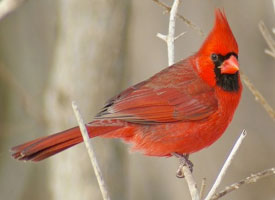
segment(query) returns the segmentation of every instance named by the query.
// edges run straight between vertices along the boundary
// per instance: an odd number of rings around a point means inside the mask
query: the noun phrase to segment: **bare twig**
[[[2,0],[0,3],[0,20],[1,20],[9,14],[15,10],[25,2],[27,1],[25,0]]]
[[[179,178],[185,178],[186,181],[188,185],[189,190],[192,200],[200,200],[197,184],[195,181],[193,176],[192,173],[193,164],[188,159],[189,155],[186,155],[184,156],[176,153],[172,153],[172,155],[179,159],[180,163],[179,168],[178,166],[177,175],[175,175]]]
[[[275,168],[270,168],[252,175],[241,180],[231,185],[226,187],[226,188],[219,192],[214,195],[211,199],[211,200],[215,200],[220,198],[229,193],[238,189],[242,186],[247,184],[254,183],[263,178],[270,176],[275,175]]]
[[[191,22],[190,20],[183,16],[179,14],[176,14],[176,16],[185,22],[188,26],[196,31],[201,35],[204,36],[204,33],[201,28]],[[166,11],[171,12],[171,9],[173,9],[164,3],[158,0],[153,0],[154,2],[166,10]]]
[[[254,86],[248,78],[248,77],[243,74],[242,73],[242,78],[244,82],[249,89],[255,97],[256,100],[261,103],[264,108],[272,119],[275,120],[275,112],[273,108],[269,105],[265,99],[261,94]],[[275,42],[266,26],[263,21],[260,21],[258,27],[259,25],[259,29],[263,36],[269,48],[270,49],[265,49],[265,53],[275,58]],[[275,11],[275,0],[272,0],[274,9],[274,13]],[[273,28],[273,32],[275,35],[275,32]]]
[[[269,46],[270,50],[269,49],[265,49],[265,53],[273,57],[274,59],[275,57],[275,42],[266,26],[263,21],[260,21],[258,25],[259,27],[259,29],[263,36],[268,46]]]
[[[176,16],[178,8],[180,1],[178,0],[174,0],[174,2],[170,13],[169,24],[168,33],[167,35],[163,35],[159,33],[158,32],[157,36],[165,41],[167,45],[168,49],[168,64],[170,65],[174,64],[175,61],[173,60],[175,59],[174,50],[175,32],[175,28]]]
[[[181,0],[174,0],[174,2],[172,6],[172,8],[170,12],[169,25],[167,38],[168,54],[169,65],[170,65],[174,64],[175,60],[174,49],[175,33],[175,29],[176,17],[177,12],[180,1]]]
[[[272,119],[275,120],[275,112],[271,106],[269,105],[265,99],[261,94],[251,82],[248,78],[247,76],[242,73],[241,72],[241,77],[243,81],[248,88],[254,96],[256,101],[257,101],[261,104]]]
[[[76,117],[80,128],[83,139],[89,155],[92,165],[94,169],[101,192],[104,200],[110,200],[110,199],[105,182],[103,178],[103,176],[97,161],[96,156],[91,143],[89,139],[89,136],[85,125],[81,116],[78,108],[75,102],[72,102],[72,106]]]
[[[169,26],[168,34],[167,36],[160,34],[156,35],[159,37],[164,40],[167,44],[168,50],[168,61],[169,65],[175,64],[174,63],[174,51],[175,31],[175,21],[176,15],[178,8],[179,4],[179,0],[174,0],[174,2],[170,11]],[[199,200],[199,193],[197,187],[197,185],[192,174],[192,173],[187,165],[181,165],[180,168],[185,177],[186,182],[187,182],[192,199],[193,200]],[[159,1],[154,1],[157,2]]]
[[[272,119],[275,120],[275,112],[273,109],[267,102],[263,96],[256,88],[248,78],[245,74],[241,73],[242,80],[243,80],[245,84],[254,96],[256,101],[257,101],[261,104]],[[262,34],[266,42],[270,49],[265,49],[265,53],[275,58],[275,42],[270,33],[265,25],[263,21],[260,21],[259,26],[260,31]]]
[[[200,194],[199,195],[201,200],[203,198],[206,186],[206,178],[203,178],[202,181],[200,189]]]
[[[179,34],[180,35],[175,36],[174,40],[176,40],[184,35],[186,32],[183,32]]]
[[[235,144],[232,149],[223,166],[216,180],[205,199],[206,200],[210,200],[212,198],[221,182],[225,174],[233,159],[236,154],[236,153],[240,146],[246,135],[247,134],[245,130],[243,130],[240,136]]]
[[[187,182],[190,193],[192,200],[200,200],[199,194],[196,182],[188,166],[184,165],[185,166],[182,166],[181,170],[185,177],[186,182]]]

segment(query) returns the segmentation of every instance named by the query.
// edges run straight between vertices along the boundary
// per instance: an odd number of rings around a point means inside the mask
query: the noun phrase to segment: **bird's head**
[[[204,80],[210,85],[214,87],[216,85],[227,91],[238,91],[239,87],[239,74],[238,51],[238,46],[230,27],[227,21],[225,14],[218,8],[215,13],[215,22],[214,26],[212,30],[209,34],[202,46],[196,55],[197,59],[197,68],[200,75],[203,80]]]

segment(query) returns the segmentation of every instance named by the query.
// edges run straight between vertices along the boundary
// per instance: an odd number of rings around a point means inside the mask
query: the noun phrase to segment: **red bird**
[[[231,121],[236,108],[240,100],[242,89],[239,73],[238,52],[238,45],[233,35],[224,13],[216,9],[214,27],[197,53],[161,71],[150,78],[131,87],[123,91],[116,96],[110,99],[96,116],[92,122],[86,124],[90,137],[120,138],[133,144],[133,149],[141,151],[146,155],[153,156],[170,156],[175,153],[180,155],[189,154],[200,150],[210,145],[218,139],[224,132]],[[14,158],[21,160],[25,160],[40,161],[84,141],[83,140],[78,126],[67,130],[48,136],[37,139],[12,148]]]

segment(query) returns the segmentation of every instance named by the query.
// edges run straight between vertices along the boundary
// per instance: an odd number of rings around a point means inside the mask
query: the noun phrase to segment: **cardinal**
[[[239,103],[242,91],[242,86],[239,73],[238,50],[238,46],[225,15],[223,11],[217,9],[215,12],[215,22],[213,28],[199,50],[195,54],[168,67],[148,79],[128,88],[112,98],[108,101],[90,123],[85,124],[91,138],[95,137],[110,138],[120,138],[127,142],[132,143],[132,149],[140,151],[146,155],[151,156],[168,157],[174,155],[188,155],[198,151],[214,143],[225,131],[232,119],[235,111]],[[75,127],[64,131],[30,141],[12,148],[12,155],[15,159],[29,161],[40,161],[82,142],[83,142],[79,127]]]

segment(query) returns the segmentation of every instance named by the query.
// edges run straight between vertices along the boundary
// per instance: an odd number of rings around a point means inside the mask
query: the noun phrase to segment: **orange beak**
[[[239,64],[237,58],[235,56],[231,55],[229,59],[225,60],[221,66],[218,68],[221,68],[221,74],[235,74],[238,70],[239,72]]]

